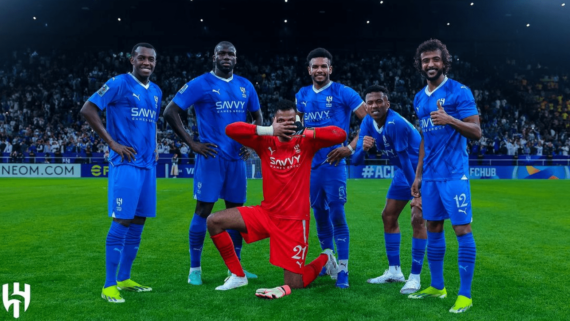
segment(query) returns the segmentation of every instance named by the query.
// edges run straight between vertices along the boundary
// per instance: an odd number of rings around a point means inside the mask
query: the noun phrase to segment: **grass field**
[[[381,274],[387,266],[380,214],[390,180],[351,180],[348,184],[349,202],[346,207],[351,234],[350,288],[341,290],[327,277],[319,278],[307,289],[294,291],[292,295],[281,300],[267,301],[256,298],[253,294],[257,288],[281,285],[283,272],[269,263],[268,240],[245,246],[242,254],[244,267],[260,276],[246,287],[226,292],[214,291],[215,286],[222,284],[227,270],[209,238],[206,242],[203,256],[204,286],[196,287],[187,284],[189,262],[188,247],[188,226],[195,204],[191,192],[191,180],[158,180],[158,218],[147,221],[139,255],[133,267],[133,279],[155,288],[151,293],[125,293],[126,304],[112,305],[99,298],[104,279],[104,242],[110,223],[106,210],[106,179],[0,179],[0,284],[17,282],[31,284],[31,303],[26,313],[22,307],[20,320],[230,320],[249,319],[286,320],[349,320],[372,319],[424,320],[447,319],[476,320],[558,320],[570,318],[570,297],[567,288],[570,265],[570,219],[568,195],[570,181],[556,180],[472,181],[474,217],[473,228],[478,251],[473,289],[474,307],[464,315],[457,316],[447,313],[455,300],[459,285],[457,265],[457,242],[450,226],[446,225],[447,251],[445,265],[446,286],[449,294],[448,299],[424,301],[409,300],[398,292],[403,284],[367,285],[366,280]],[[409,225],[409,208],[401,216],[402,241],[401,254],[404,274],[409,274],[411,257],[411,229]],[[257,204],[262,200],[261,181],[249,180],[248,204]],[[312,224],[308,262],[320,253],[314,224]],[[422,287],[429,285],[430,278],[426,257],[422,274]],[[0,320],[12,320],[12,310],[8,312],[1,305]],[[222,202],[218,202],[216,209],[221,209]]]

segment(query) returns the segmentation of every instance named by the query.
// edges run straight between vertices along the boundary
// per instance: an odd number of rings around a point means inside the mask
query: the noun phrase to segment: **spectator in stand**
[[[175,153],[172,159],[171,160],[171,170],[170,175],[174,177],[172,178],[177,178],[179,172],[178,169],[178,165],[179,161],[178,154]]]

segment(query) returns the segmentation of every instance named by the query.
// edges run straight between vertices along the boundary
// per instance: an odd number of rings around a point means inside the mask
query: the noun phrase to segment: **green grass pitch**
[[[398,293],[403,284],[367,285],[366,279],[382,274],[387,267],[380,214],[390,180],[349,180],[346,211],[351,234],[350,288],[342,290],[334,287],[334,282],[327,277],[318,278],[308,289],[294,291],[288,298],[270,301],[258,299],[254,294],[257,288],[282,285],[283,271],[269,263],[268,240],[244,246],[242,263],[245,268],[260,275],[246,287],[224,292],[214,291],[215,287],[222,284],[227,270],[211,241],[207,237],[203,257],[203,286],[196,287],[187,284],[189,263],[188,244],[188,227],[194,208],[191,180],[158,179],[158,217],[147,221],[138,257],[133,267],[133,279],[154,289],[151,293],[124,293],[125,304],[110,304],[99,298],[104,279],[104,242],[110,223],[106,210],[106,179],[0,179],[0,284],[17,282],[31,284],[31,303],[26,313],[21,306],[20,320],[242,320],[246,319],[291,320],[374,320],[386,319],[415,320],[457,319],[468,320],[562,320],[570,316],[570,298],[567,287],[570,265],[570,215],[568,211],[570,181],[556,180],[471,181],[474,215],[473,229],[478,251],[473,288],[474,307],[464,315],[451,315],[448,311],[455,301],[459,285],[457,262],[457,242],[450,225],[446,224],[447,249],[444,274],[449,295],[447,299],[411,300]],[[401,259],[405,276],[410,272],[411,245],[410,211],[408,207],[400,218],[402,234]],[[258,204],[262,199],[261,180],[249,180],[247,204]],[[314,223],[312,222],[308,263],[320,253]],[[430,276],[426,257],[422,274],[422,287],[429,285]],[[13,320],[11,309],[9,313],[0,305],[0,320]],[[222,202],[218,202],[215,210],[222,209]]]

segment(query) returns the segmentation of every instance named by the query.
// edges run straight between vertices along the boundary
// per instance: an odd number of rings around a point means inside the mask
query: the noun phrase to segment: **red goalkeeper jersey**
[[[310,179],[311,163],[314,155],[319,149],[342,143],[346,140],[346,132],[337,126],[330,126],[306,130],[304,135],[294,136],[289,142],[280,142],[277,136],[259,136],[256,132],[256,125],[240,122],[230,124],[226,128],[226,134],[233,139],[242,144],[255,150],[261,159],[263,178],[263,191],[264,199],[260,205],[269,212],[272,217],[284,219],[306,220],[310,219]]]

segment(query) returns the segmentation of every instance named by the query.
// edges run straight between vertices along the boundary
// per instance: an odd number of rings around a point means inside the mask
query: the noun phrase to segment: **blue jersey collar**
[[[319,93],[325,90],[333,84],[333,81],[330,81],[328,84],[320,89],[317,90],[314,85],[312,87],[313,91],[318,94]]]
[[[427,96],[430,96],[441,87],[445,84],[448,79],[448,78],[446,75],[445,77],[441,84],[435,89],[431,92],[429,92],[428,87],[427,85],[425,88],[425,92]]]
[[[148,84],[146,84],[146,85],[139,81],[133,74],[129,72],[128,74],[138,83],[146,89],[148,90],[148,89],[150,85],[150,80]]]
[[[231,77],[226,79],[227,78],[223,78],[218,76],[214,73],[214,71],[209,72],[215,77],[221,80],[229,83],[229,82],[233,80],[233,73]]]

